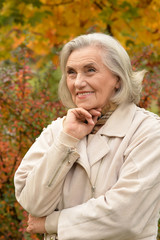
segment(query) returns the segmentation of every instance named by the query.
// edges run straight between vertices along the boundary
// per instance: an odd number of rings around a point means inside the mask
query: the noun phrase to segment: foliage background
[[[159,87],[160,82],[159,78],[160,74],[160,51],[159,47],[160,37],[160,0],[95,0],[1,0],[0,3],[0,172],[0,240],[19,240],[42,239],[41,235],[30,235],[25,232],[27,214],[19,205],[15,199],[14,192],[13,179],[14,173],[25,153],[43,129],[53,120],[59,116],[64,115],[66,111],[58,100],[57,89],[60,74],[58,58],[61,48],[67,41],[80,34],[94,32],[102,32],[110,34],[118,39],[128,52],[131,58],[134,69],[146,68],[149,71],[144,80],[144,85],[140,105],[160,115],[160,92]]]

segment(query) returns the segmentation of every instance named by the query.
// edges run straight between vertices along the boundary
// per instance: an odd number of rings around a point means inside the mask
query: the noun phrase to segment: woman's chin
[[[83,108],[88,111],[92,109],[96,109],[100,107],[97,105],[87,104],[89,105],[85,104],[78,104],[77,107],[79,108]]]

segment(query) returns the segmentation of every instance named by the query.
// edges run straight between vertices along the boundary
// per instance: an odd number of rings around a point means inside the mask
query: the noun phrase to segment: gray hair
[[[147,70],[137,71],[133,71],[132,68],[130,59],[127,53],[120,43],[117,40],[110,36],[102,33],[92,33],[90,34],[82,35],[75,38],[69,42],[65,44],[61,52],[60,59],[60,65],[62,73],[62,77],[59,84],[59,96],[62,102],[66,107],[70,108],[75,107],[75,104],[73,103],[71,95],[67,86],[66,79],[66,67],[67,61],[70,55],[74,50],[82,48],[89,46],[94,46],[99,47],[102,51],[102,58],[103,62],[106,66],[113,74],[119,78],[120,82],[120,88],[116,91],[114,95],[110,100],[112,102],[118,105],[125,101],[129,102],[133,102],[136,104],[138,104],[140,100],[140,96],[142,88],[142,81]]]

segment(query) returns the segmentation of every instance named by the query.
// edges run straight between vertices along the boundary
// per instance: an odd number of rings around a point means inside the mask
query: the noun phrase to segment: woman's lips
[[[80,96],[86,96],[94,93],[92,92],[94,91],[90,91],[86,92],[78,92],[77,95]]]

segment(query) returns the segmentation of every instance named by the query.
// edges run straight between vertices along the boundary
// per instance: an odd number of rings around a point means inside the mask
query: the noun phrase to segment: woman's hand
[[[32,233],[46,233],[45,227],[45,223],[46,217],[35,217],[31,215],[29,215],[28,220],[28,226],[26,230],[27,232]]]
[[[101,114],[101,109],[92,109],[88,111],[82,108],[76,108],[68,110],[66,118],[64,122],[63,128],[64,132],[76,138],[81,139],[85,136],[89,134],[92,130],[97,121],[98,116],[102,115]]]

